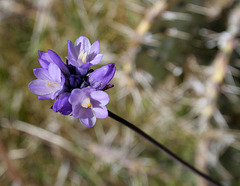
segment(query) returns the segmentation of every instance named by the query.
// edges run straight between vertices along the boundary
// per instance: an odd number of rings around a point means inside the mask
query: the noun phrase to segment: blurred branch
[[[71,153],[72,154],[76,155],[76,151],[71,143],[71,142],[60,136],[46,130],[30,124],[22,121],[14,121],[10,123],[7,119],[3,119],[2,121],[2,125],[1,126],[5,128],[12,129],[12,128],[26,133],[30,135],[38,138],[51,144],[53,144],[60,147],[65,150]],[[79,157],[79,154],[78,155]]]
[[[219,34],[218,43],[219,50],[215,57],[211,66],[210,67],[211,75],[209,80],[206,85],[206,92],[204,96],[204,100],[206,100],[206,104],[202,110],[200,116],[199,124],[200,132],[206,133],[207,131],[210,119],[215,116],[216,123],[217,123],[219,128],[222,129],[228,127],[223,117],[216,107],[216,103],[218,98],[220,87],[224,80],[230,59],[232,53],[236,46],[236,38],[239,32],[240,22],[240,15],[239,11],[240,7],[239,3],[237,7],[230,12],[226,31]],[[210,159],[208,153],[203,153],[196,157],[196,164],[198,165],[200,161],[202,165],[206,164]],[[202,151],[204,149],[209,147],[208,143],[200,140],[197,146],[198,152]],[[214,147],[216,148],[214,152],[211,152],[214,159],[218,159],[220,148]],[[201,172],[202,171],[206,170],[206,166],[200,167]],[[203,183],[200,185],[206,185],[203,180],[199,180],[199,183]],[[221,141],[227,140],[221,136]],[[230,145],[225,142],[225,146]],[[205,147],[203,146],[203,142],[205,143]],[[211,140],[206,139],[209,141]],[[220,147],[223,148],[224,146]]]
[[[7,167],[8,173],[15,186],[19,186],[21,185],[21,181],[18,175],[11,162],[9,158],[6,150],[4,146],[4,144],[1,137],[0,135],[0,153],[2,157],[3,161],[3,163],[4,161]]]
[[[209,68],[212,70],[212,74],[206,86],[206,95],[205,99],[208,100],[208,103],[202,111],[201,115],[202,119],[202,121],[205,121],[202,125],[201,131],[207,130],[206,129],[208,121],[213,115],[215,108],[216,101],[218,96],[219,88],[225,77],[227,67],[232,53],[236,45],[236,37],[239,31],[240,23],[240,12],[239,14],[240,5],[239,5],[231,12],[229,17],[227,30],[224,32],[220,34],[218,45],[219,45],[219,51],[216,56],[211,67]]]
[[[63,186],[67,178],[67,176],[70,170],[70,164],[69,160],[64,160],[66,161],[63,161],[59,169],[57,177],[55,184],[55,186]]]
[[[11,121],[11,122],[7,119],[3,118],[5,119],[0,120],[1,121],[1,125],[3,128],[14,129],[19,131],[24,132],[41,140],[57,146],[63,149],[68,152],[70,156],[76,158],[75,160],[80,162],[83,158],[85,162],[85,159],[87,155],[85,153],[83,156],[83,152],[74,147],[74,146],[71,142],[60,136],[44,129],[38,127],[22,121],[16,120],[18,121]],[[63,183],[65,178],[61,177],[62,176],[66,176],[67,173],[69,168],[68,169],[68,164],[69,163],[65,162],[60,169],[58,174],[62,174],[58,175],[56,183],[57,184],[61,182],[61,184]],[[90,175],[89,178],[92,182],[96,184],[103,185],[101,178],[93,171],[88,173]],[[80,166],[84,167],[84,164]]]
[[[150,28],[152,23],[153,23],[154,19],[166,9],[167,5],[165,0],[159,0],[161,1],[156,1],[156,2],[147,12],[144,18],[139,24],[136,29],[137,34],[141,37],[143,37]]]
[[[125,72],[130,73],[134,69],[134,65],[133,60],[135,58],[137,50],[138,45],[142,42],[144,38],[143,39],[144,36],[149,30],[155,18],[165,11],[167,4],[165,0],[159,0],[161,1],[156,1],[156,2],[152,7],[147,10],[145,16],[142,20],[138,25],[135,31],[136,34],[135,37],[130,37],[129,46],[126,50],[122,57],[123,61],[125,62],[123,67]]]

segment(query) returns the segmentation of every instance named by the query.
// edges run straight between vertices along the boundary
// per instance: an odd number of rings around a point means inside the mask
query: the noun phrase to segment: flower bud
[[[72,111],[72,105],[70,104],[68,100],[69,100],[70,93],[66,92],[61,94],[57,97],[57,98],[55,102],[52,107],[52,108],[55,112],[59,112],[64,115],[69,115]]]
[[[114,63],[110,63],[106,65],[98,69],[97,69],[90,74],[88,78],[88,83],[89,81],[90,86],[96,89],[100,89],[100,90],[104,89],[105,86],[110,82],[113,77],[115,73],[116,68]]]
[[[80,76],[76,75],[71,75],[69,79],[69,81],[71,88],[79,88],[83,81]]]

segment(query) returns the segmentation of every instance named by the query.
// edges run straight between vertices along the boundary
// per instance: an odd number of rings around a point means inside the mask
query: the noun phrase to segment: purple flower
[[[95,70],[89,68],[99,63],[104,55],[99,54],[100,46],[100,41],[96,41],[91,45],[90,41],[85,36],[81,36],[75,41],[74,45],[71,41],[68,41],[68,53],[66,65],[62,60],[54,51],[48,49],[47,52],[39,51],[39,62],[42,68],[35,68],[33,71],[37,79],[36,79],[29,83],[29,88],[33,93],[38,95],[38,99],[42,100],[49,99],[56,99],[52,107],[55,112],[59,112],[64,115],[71,115],[79,119],[81,123],[88,127],[94,127],[97,118],[103,119],[108,117],[108,111],[106,107],[109,101],[109,95],[103,91],[114,86],[112,84],[108,84],[114,76],[116,69],[114,62]]]
[[[101,60],[103,56],[103,54],[99,54],[100,46],[100,41],[95,41],[91,46],[91,44],[87,37],[81,36],[76,40],[74,46],[73,43],[70,41],[68,41],[68,56],[66,57],[68,60],[69,64],[70,64],[78,68],[81,67],[84,71],[85,74],[89,68],[93,65],[94,65],[98,64]]]
[[[66,92],[61,94],[57,97],[57,98],[55,102],[52,107],[52,108],[55,112],[59,112],[64,115],[69,115],[72,111],[72,106],[69,102],[70,93]]]
[[[58,66],[54,63],[50,63],[47,69],[43,68],[37,68],[33,70],[34,74],[37,78],[37,79],[29,83],[29,88],[34,94],[39,95],[38,98],[38,99],[42,100],[49,99],[53,99],[57,96],[58,96],[61,91],[63,88],[65,80],[65,78]]]
[[[105,89],[106,85],[110,82],[113,77],[115,73],[116,68],[114,63],[110,63],[92,72],[89,76],[88,81],[90,85],[91,86],[96,89],[101,89],[99,90]]]
[[[49,49],[48,48],[47,53],[42,51],[38,51],[39,56],[40,58],[38,59],[40,64],[44,69],[48,69],[48,66],[52,63],[56,64],[65,75],[70,75],[70,73],[67,67],[58,55],[58,54],[53,51]]]
[[[88,127],[92,127],[94,126],[96,122],[96,118],[102,118],[100,119],[107,118],[108,116],[108,111],[105,105],[108,104],[109,100],[109,96],[106,92],[89,87],[84,87],[86,88],[78,89],[74,89],[71,93],[70,98],[69,96],[69,101],[72,105],[72,114],[75,118],[79,118],[80,122],[84,125]]]

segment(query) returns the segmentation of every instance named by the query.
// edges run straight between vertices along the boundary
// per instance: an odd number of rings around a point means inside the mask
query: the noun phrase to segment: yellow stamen
[[[90,100],[88,96],[87,98],[84,99],[82,103],[82,107],[86,108],[90,108],[91,106]]]
[[[53,81],[46,80],[47,88],[54,90],[55,89],[59,87],[57,86],[59,86],[57,82],[53,82]]]
[[[89,102],[87,105],[88,108],[92,106],[91,105]]]

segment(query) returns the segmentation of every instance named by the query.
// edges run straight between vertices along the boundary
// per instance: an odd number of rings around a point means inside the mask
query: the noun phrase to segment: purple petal
[[[78,45],[74,45],[77,53],[79,56],[80,50],[80,49],[82,45],[80,42]],[[76,42],[75,41],[75,43],[76,43]],[[77,55],[77,57],[78,57],[78,56]]]
[[[68,61],[68,64],[70,64],[74,66],[75,67],[79,67],[80,65],[77,60],[74,59],[69,56],[66,57]]]
[[[52,95],[54,94],[51,93],[49,94],[38,96],[38,99],[41,100],[52,99]]]
[[[83,107],[82,109],[81,105],[77,104],[79,105],[72,106],[72,116],[76,118],[79,118],[80,112],[81,114]]]
[[[85,63],[79,67],[78,66],[78,70],[82,76],[85,76],[87,73],[89,69],[92,65],[91,63]]]
[[[50,62],[47,61],[42,59],[38,59],[39,62],[42,67],[42,68],[47,69],[50,63]]]
[[[81,36],[76,40],[74,46],[75,44],[75,47],[79,45],[80,43],[81,45],[79,49],[80,50],[76,52],[80,53],[81,50],[84,50],[84,52],[89,52],[89,51],[91,48],[91,44],[88,38],[84,36]]]
[[[69,57],[75,60],[77,60],[77,58],[78,58],[76,49],[71,41],[68,41],[68,53]]]
[[[92,44],[92,45],[87,58],[87,61],[90,61],[94,59],[97,55],[98,53],[99,55],[100,47],[100,41],[98,40],[96,41]]]
[[[41,55],[40,57],[41,59],[49,62],[50,63],[52,63],[53,62],[48,53],[46,52],[41,52],[40,56]]]
[[[77,105],[81,103],[79,102],[84,98],[85,94],[84,95],[82,90],[84,89],[74,89],[74,91],[73,89],[69,98],[69,102],[73,105]]]
[[[54,93],[53,91],[53,94],[51,98],[52,99],[53,99],[60,95],[62,91],[62,87],[60,87],[57,91],[56,89]]]
[[[89,61],[92,65],[96,65],[99,64],[103,57],[103,54],[98,54],[95,58],[90,61],[87,60],[88,63]]]
[[[40,58],[41,58],[41,57],[45,52],[44,51],[40,51],[39,49],[38,54]]]
[[[51,80],[55,82],[61,82],[61,71],[58,67],[58,66],[53,63],[51,63],[48,68],[49,73],[51,77]]]
[[[70,93],[66,92],[67,93],[60,94],[58,98],[56,100],[52,108],[55,112],[59,112],[64,115],[69,115],[72,111],[72,106],[69,102],[68,100],[70,95]]]
[[[89,54],[94,53],[98,54],[100,50],[100,41],[98,40],[94,42],[91,47]]]
[[[48,89],[47,86],[47,82],[44,80],[37,79],[32,81],[29,84],[29,88],[32,93],[39,95],[44,95],[52,93],[51,89]]]
[[[33,69],[33,72],[35,76],[39,79],[46,80],[50,80],[51,79],[51,75],[50,77],[49,73],[47,69],[39,68],[35,68],[37,69]]]
[[[90,97],[94,100],[92,101],[93,107],[97,106],[97,104],[96,106],[97,102],[102,106],[104,106],[108,104],[110,100],[109,96],[106,92],[102,91],[93,91],[95,92],[91,92],[90,95]]]
[[[49,55],[52,60],[61,70],[64,74],[69,75],[70,75],[70,73],[68,69],[61,59],[58,55],[58,54],[53,51],[49,49],[47,51]]]
[[[69,98],[69,102],[73,105],[75,105],[80,104],[81,106],[82,101],[87,97],[89,97],[90,92],[95,91],[96,90],[90,87],[84,87],[86,88],[79,89],[75,88],[77,89],[72,90],[71,94]]]
[[[82,124],[88,127],[92,127],[94,126],[96,122],[96,118],[93,113],[92,110],[93,109],[88,108],[84,108],[82,109],[81,110],[81,111],[79,115],[79,119]]]
[[[104,106],[102,107],[95,107],[92,109],[94,114],[96,117],[97,118],[103,119],[108,117],[108,111],[106,107]]]

